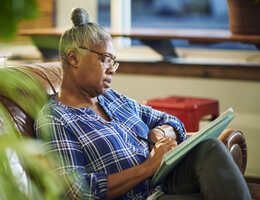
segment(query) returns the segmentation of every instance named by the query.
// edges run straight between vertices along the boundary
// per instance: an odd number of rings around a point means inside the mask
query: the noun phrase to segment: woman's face
[[[112,41],[108,41],[105,46],[99,47],[93,47],[88,49],[85,47],[80,48],[79,51],[78,68],[76,72],[76,76],[75,79],[79,88],[81,92],[83,92],[91,97],[95,97],[99,95],[104,93],[107,89],[111,87],[112,80],[112,76],[115,72],[111,64],[115,58],[114,54],[115,55],[113,47]]]

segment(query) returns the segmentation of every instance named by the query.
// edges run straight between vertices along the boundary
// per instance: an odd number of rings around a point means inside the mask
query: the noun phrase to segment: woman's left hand
[[[160,128],[156,127],[150,130],[149,136],[148,136],[152,141],[156,143],[157,142],[163,138],[167,137],[174,138],[172,139],[176,140],[176,134],[173,128],[169,125],[161,125]]]

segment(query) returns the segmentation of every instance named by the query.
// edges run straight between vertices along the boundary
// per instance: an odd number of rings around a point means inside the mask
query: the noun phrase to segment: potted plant
[[[9,112],[6,109],[0,101],[0,200],[9,199],[29,200],[37,199],[41,200],[46,199],[51,200],[60,199],[65,187],[61,178],[54,170],[56,163],[54,158],[46,155],[46,149],[42,142],[34,139],[22,137],[13,122]],[[1,91],[5,91],[8,96],[13,96],[27,112],[35,117],[41,106],[46,100],[46,95],[38,83],[21,73],[17,72],[16,73],[12,72],[8,73],[6,69],[0,69],[0,85]],[[5,40],[10,40],[15,37],[18,23],[23,20],[34,18],[38,12],[36,0],[17,0],[19,1],[1,0],[0,17],[0,39]],[[31,102],[22,97],[21,92],[18,87],[22,84],[27,89],[24,94],[32,94],[32,97],[36,97],[36,99],[31,99]]]
[[[16,33],[19,22],[26,20],[32,19],[38,16],[39,12],[38,11],[37,1],[35,0],[23,0],[15,1],[5,0],[1,0],[0,17],[0,28],[1,26],[0,33],[0,39],[10,40],[14,38]]]
[[[65,189],[65,185],[63,179],[54,170],[57,166],[57,160],[53,157],[54,155],[47,154],[46,146],[41,141],[27,137],[22,137],[14,123],[13,118],[11,118],[10,113],[0,101],[0,199],[12,199],[27,200],[40,199],[59,200]],[[15,99],[17,104],[31,116],[35,118],[42,106],[47,100],[47,96],[40,83],[21,72],[12,70],[9,68],[0,68],[0,87],[1,93],[10,98]],[[24,98],[29,96],[31,98]]]
[[[251,34],[256,35],[260,34],[260,20],[259,22],[260,16],[260,0],[227,0],[228,2],[228,9],[229,17],[230,31],[234,34]]]

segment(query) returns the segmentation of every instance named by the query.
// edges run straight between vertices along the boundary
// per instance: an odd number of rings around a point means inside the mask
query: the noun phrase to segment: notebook
[[[209,123],[205,126],[197,133],[186,140],[177,146],[177,147],[170,151],[165,154],[162,161],[160,166],[157,170],[152,178],[152,185],[155,186],[161,183],[163,180],[167,175],[181,159],[182,158],[193,148],[201,142],[209,138],[217,138],[221,133],[228,125],[232,120],[234,117],[234,112],[232,108],[229,108],[224,112],[217,118]]]

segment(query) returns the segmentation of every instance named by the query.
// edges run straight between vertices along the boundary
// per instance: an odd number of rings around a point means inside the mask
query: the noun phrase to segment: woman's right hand
[[[173,149],[177,146],[177,143],[175,139],[171,138],[163,138],[156,142],[156,143],[152,149],[150,153],[149,157],[146,162],[147,166],[148,166],[147,169],[149,170],[150,174],[151,177],[159,167],[164,155],[164,154]]]

